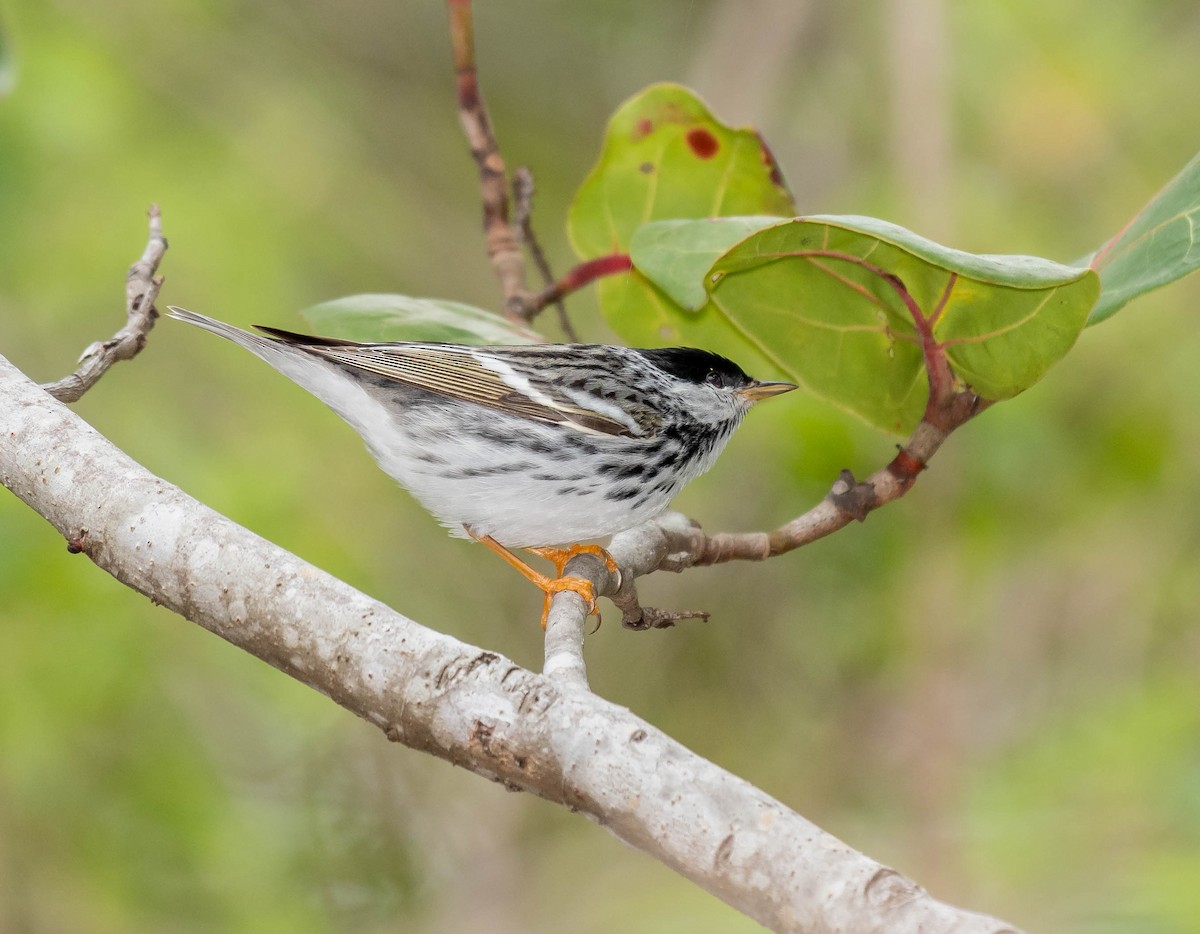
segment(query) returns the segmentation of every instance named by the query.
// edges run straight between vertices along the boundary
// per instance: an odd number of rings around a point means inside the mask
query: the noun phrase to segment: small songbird
[[[326,403],[361,435],[377,463],[456,536],[474,538],[502,556],[545,592],[543,627],[553,593],[567,589],[582,595],[591,614],[597,611],[592,582],[560,575],[567,559],[583,551],[600,555],[615,574],[617,568],[603,548],[576,543],[625,531],[661,514],[684,485],[710,468],[752,404],[795,388],[792,383],[754,381],[733,362],[714,353],[692,348],[632,349],[618,346],[575,344],[480,346],[417,342],[361,343],[259,327],[265,337],[172,305],[170,315],[238,343]],[[521,547],[554,561],[560,577],[551,579],[530,568],[508,549]]]

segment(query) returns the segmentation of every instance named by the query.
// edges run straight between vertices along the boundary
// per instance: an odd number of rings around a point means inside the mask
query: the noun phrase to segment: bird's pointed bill
[[[755,381],[741,389],[737,390],[737,394],[748,401],[755,402],[797,389],[797,385],[787,382]]]

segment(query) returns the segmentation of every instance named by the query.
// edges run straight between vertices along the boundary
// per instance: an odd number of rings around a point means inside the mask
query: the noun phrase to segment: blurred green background
[[[710,609],[713,621],[649,635],[622,631],[613,612],[587,645],[593,687],[942,897],[1042,931],[1200,930],[1200,392],[1200,276],[1141,299],[1084,338],[1043,383],[956,434],[908,498],[819,544],[778,560],[645,579],[647,602]],[[579,817],[404,749],[321,697],[109,580],[14,497],[0,493],[0,931],[735,931],[757,926]],[[482,250],[476,177],[458,127],[443,4],[373,0],[14,0],[2,8],[16,86],[0,104],[0,350],[38,381],[65,375],[84,346],[120,325],[125,271],[144,246],[146,206],[159,202],[170,243],[162,299],[237,322],[301,327],[298,308],[366,290],[437,296],[497,308],[499,294]],[[483,86],[507,161],[535,169],[538,229],[558,272],[570,264],[562,223],[571,194],[592,164],[607,115],[640,86],[665,78],[692,84],[727,122],[761,127],[805,211],[878,215],[968,251],[1033,253],[1068,261],[1103,242],[1199,149],[1200,8],[1193,2],[951,4],[937,0],[837,5],[781,0],[556,3],[480,3],[476,23]],[[240,350],[166,320],[138,360],[118,366],[75,408],[128,453],[204,502],[420,621],[537,667],[539,595],[481,548],[451,539],[371,462],[354,433],[313,399]],[[756,411],[718,466],[678,502],[710,529],[770,528],[817,502],[842,466],[863,474],[887,461],[894,442],[795,394]],[[570,304],[586,338],[609,336],[588,294]]]

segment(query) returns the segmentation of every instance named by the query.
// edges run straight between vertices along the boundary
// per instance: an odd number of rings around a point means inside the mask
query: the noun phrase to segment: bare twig
[[[825,498],[813,508],[771,532],[700,534],[685,553],[693,565],[710,565],[735,560],[762,560],[789,552],[833,533],[854,521],[864,521],[869,513],[905,495],[950,433],[923,420],[889,464],[863,481],[857,481],[849,470],[844,470]],[[971,411],[971,416],[981,410],[980,406]]]
[[[529,169],[522,166],[516,169],[513,176],[514,212],[515,221],[522,234],[525,244],[546,287],[554,287],[555,281],[552,271],[532,225],[532,202],[535,191],[534,179]],[[563,297],[560,295],[553,303],[558,313],[560,325],[568,339],[573,342],[579,339],[569,318]]]
[[[470,0],[447,0],[457,85],[457,98],[461,122],[479,172],[483,211],[483,226],[489,259],[500,281],[505,303],[505,315],[511,320],[526,323],[534,316],[528,309],[528,294],[520,238],[510,219],[505,163],[500,153],[479,88],[474,49],[472,8]]]
[[[953,429],[943,429],[923,420],[890,463],[863,481],[857,481],[849,470],[844,470],[825,498],[811,509],[771,532],[706,533],[694,522],[674,512],[615,537],[609,550],[620,567],[620,581],[586,566],[572,573],[592,579],[598,595],[609,596],[621,610],[626,628],[641,630],[666,626],[681,618],[707,617],[703,614],[668,612],[639,605],[633,583],[634,579],[657,570],[681,571],[689,567],[710,565],[737,560],[763,560],[789,552],[825,537],[855,521],[864,521],[869,513],[905,495]],[[969,394],[973,406],[953,404],[949,407],[966,421],[991,403]]]
[[[388,738],[580,812],[773,930],[816,932],[1012,932],[1000,921],[940,903],[910,880],[862,855],[755,787],[696,755],[629,711],[551,678],[528,671],[507,659],[420,626],[215,513],[140,466],[0,359],[0,481],[53,524],[82,553],[118,580],[325,694],[381,729]],[[642,567],[657,550],[670,554],[673,521],[683,535],[693,530],[686,520],[665,518],[658,538],[619,536],[612,546],[621,561]],[[608,574],[600,560],[581,555],[569,572]]]
[[[159,208],[152,204],[149,210],[149,239],[141,258],[130,267],[126,283],[126,324],[110,339],[92,344],[82,354],[75,372],[57,381],[42,385],[43,389],[59,401],[68,403],[77,401],[118,361],[131,359],[141,351],[158,314],[154,304],[164,279],[155,274],[168,246],[163,235]]]
[[[741,560],[763,560],[787,553],[833,533],[854,521],[862,521],[871,512],[906,494],[953,428],[942,429],[923,419],[890,463],[863,481],[857,481],[851,472],[844,469],[822,502],[772,532],[705,533],[697,523],[677,513],[668,513],[652,522],[613,537],[609,551],[620,567],[620,575],[610,575],[600,562],[572,564],[570,574],[591,579],[598,595],[606,595],[622,610],[624,626],[637,630],[666,627],[683,618],[707,618],[707,614],[659,610],[639,605],[633,580],[657,570],[681,571],[687,568]],[[955,410],[966,421],[988,404],[969,393],[973,407],[951,403],[936,406],[938,411]],[[579,617],[576,625],[583,626],[583,603],[576,599]],[[948,389],[952,401],[961,391]],[[557,597],[554,606],[556,611],[563,597]]]

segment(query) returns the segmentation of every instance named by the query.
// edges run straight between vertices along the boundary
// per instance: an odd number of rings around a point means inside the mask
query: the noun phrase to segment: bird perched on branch
[[[380,467],[414,495],[454,535],[476,539],[500,555],[545,592],[543,628],[553,594],[566,589],[580,594],[594,614],[597,602],[590,580],[561,576],[566,560],[583,551],[598,554],[615,574],[618,567],[601,547],[577,543],[616,534],[660,515],[685,484],[710,468],[753,403],[796,388],[792,383],[754,381],[729,359],[693,348],[640,349],[582,344],[479,346],[415,342],[361,343],[259,327],[265,337],[172,305],[170,315],[238,343],[326,403],[361,435]],[[528,566],[509,549],[524,548],[554,561],[560,577],[548,578]]]

